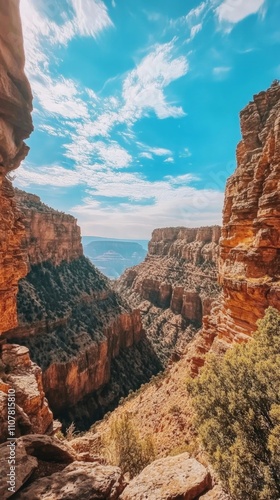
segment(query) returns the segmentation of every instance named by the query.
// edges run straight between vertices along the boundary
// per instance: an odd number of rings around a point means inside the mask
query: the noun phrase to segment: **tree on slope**
[[[212,356],[198,378],[188,383],[188,388],[192,396],[196,413],[199,436],[213,466],[217,472],[225,487],[234,498],[245,500],[275,500],[280,498],[280,313],[270,306],[262,320],[258,322],[258,328],[251,341],[245,344],[235,345],[226,353],[223,359],[219,360]]]

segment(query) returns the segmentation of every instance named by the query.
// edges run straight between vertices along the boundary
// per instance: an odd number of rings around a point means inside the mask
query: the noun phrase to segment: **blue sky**
[[[280,0],[206,0],[202,2],[187,0],[56,0],[20,0],[26,55],[26,70],[34,95],[34,132],[28,142],[31,149],[28,157],[16,173],[16,185],[41,197],[44,202],[77,217],[83,234],[122,238],[148,238],[155,227],[182,226],[192,227],[220,223],[226,178],[235,170],[235,146],[240,139],[239,112],[252,98],[253,94],[267,88],[275,78],[280,78]]]

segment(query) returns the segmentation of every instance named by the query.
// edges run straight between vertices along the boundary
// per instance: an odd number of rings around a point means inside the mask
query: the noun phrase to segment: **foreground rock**
[[[204,466],[194,459],[190,457],[188,453],[184,453],[173,457],[169,457],[155,461],[143,470],[140,475],[133,479],[125,489],[120,498],[122,500],[174,500],[179,498],[183,500],[191,500],[196,498],[211,487],[211,478],[210,474]]]
[[[41,460],[53,462],[66,463],[72,463],[76,458],[75,452],[67,442],[63,442],[57,438],[49,436],[37,434],[33,434],[31,435],[27,435],[22,437],[17,440],[17,444],[24,447],[28,455],[31,455]]]
[[[222,489],[219,485],[218,485],[211,489],[211,490],[200,497],[199,496],[199,500],[230,500],[230,498]]]
[[[126,483],[120,469],[116,467],[94,464],[90,464],[86,462],[73,462],[63,470],[48,477],[42,478],[36,481],[16,496],[17,500],[99,500],[117,500],[127,484]]]
[[[29,355],[29,351],[26,347],[12,344],[3,344],[1,355],[2,371],[2,378],[0,378],[0,442],[4,441],[8,435],[8,421],[7,417],[8,403],[8,397],[12,395],[15,399],[15,416],[16,420],[15,425],[15,437],[33,432],[41,433],[52,432],[53,420],[53,415],[50,409],[43,390],[42,377],[42,371],[36,364],[32,362]]]
[[[36,469],[38,465],[37,459],[27,454],[23,444],[17,444],[15,447],[11,446],[11,441],[0,445],[0,498],[5,500],[13,495],[30,477]],[[16,469],[12,469],[15,465],[8,463],[9,459],[11,461],[15,460],[16,465]],[[7,475],[13,473],[15,470],[15,477]],[[10,484],[6,481],[11,480]],[[15,478],[15,483],[12,482]]]

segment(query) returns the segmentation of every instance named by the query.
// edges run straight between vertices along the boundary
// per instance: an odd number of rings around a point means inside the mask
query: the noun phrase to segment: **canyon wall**
[[[29,149],[24,142],[33,130],[31,115],[32,107],[32,96],[29,84],[24,73],[24,55],[21,24],[19,14],[19,0],[12,0],[8,2],[0,1],[0,25],[1,29],[0,46],[0,107],[1,111],[0,118],[0,204],[1,208],[0,225],[0,334],[17,324],[16,307],[17,281],[26,274],[27,270],[24,251],[19,247],[25,230],[19,213],[16,208],[14,198],[14,192],[9,179],[9,172],[16,169],[27,154]]]
[[[42,203],[39,197],[16,190],[16,197],[19,209],[24,216],[23,221],[27,231],[22,244],[27,252],[29,271],[25,279],[20,280],[17,301],[19,325],[7,332],[6,336],[9,341],[19,343],[29,348],[31,357],[43,370],[43,387],[50,405],[56,416],[67,422],[69,413],[82,429],[86,427],[107,410],[113,408],[121,397],[127,395],[128,391],[136,389],[160,369],[161,365],[145,337],[139,310],[134,310],[111,288],[109,280],[92,265],[82,254],[80,230],[74,217],[54,210]],[[130,356],[139,360],[134,367],[130,364],[130,372],[125,371]],[[114,368],[118,364],[118,371]],[[134,376],[138,370],[138,377]]]
[[[259,93],[240,114],[242,139],[237,148],[237,169],[227,182],[223,214],[223,223],[219,264],[219,278],[223,288],[222,312],[218,330],[220,337],[238,340],[251,335],[259,318],[263,317],[265,309],[270,305],[280,310],[280,85],[276,82],[265,92]]]
[[[162,362],[166,363],[171,356],[177,355],[178,351],[183,352],[190,341],[197,331],[201,327],[203,315],[209,314],[212,302],[217,299],[220,289],[217,280],[218,245],[220,236],[220,226],[187,229],[182,227],[158,229],[154,230],[150,241],[148,254],[144,262],[126,271],[116,283],[117,290],[135,307],[140,309],[144,326],[150,340]]]
[[[46,400],[42,385],[42,371],[30,359],[28,349],[15,345],[9,345],[5,343],[5,331],[17,326],[17,318],[16,299],[19,279],[25,276],[28,270],[26,251],[22,245],[25,232],[22,216],[16,205],[14,190],[11,183],[9,173],[18,167],[27,154],[29,149],[23,141],[29,136],[33,129],[31,116],[32,106],[32,96],[29,84],[24,72],[24,53],[18,0],[0,0],[0,155],[0,314],[0,443],[8,436],[7,416],[9,391],[15,390],[16,408],[16,435],[32,431],[39,432],[51,431],[53,426],[53,417]]]
[[[16,189],[15,192],[17,205],[23,217],[23,221],[25,225],[25,236],[23,243],[28,255],[29,266],[47,261],[52,262],[56,267],[63,261],[69,262],[80,257],[83,253],[80,229],[77,224],[77,220],[70,215],[57,211],[43,203],[38,196]]]
[[[256,328],[256,321],[263,317],[267,307],[272,306],[280,311],[280,84],[276,80],[267,91],[261,92],[241,111],[240,116],[242,139],[236,149],[237,167],[234,173],[228,180],[226,187],[223,214],[223,223],[220,244],[220,254],[218,263],[219,273],[219,281],[222,287],[222,295],[212,308],[212,314],[204,316],[202,329],[188,352],[192,374],[196,374],[204,362],[206,354],[210,351],[222,353],[234,342],[240,342],[248,340]]]

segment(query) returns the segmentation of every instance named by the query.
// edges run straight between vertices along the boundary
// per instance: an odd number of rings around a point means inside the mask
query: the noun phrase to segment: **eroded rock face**
[[[27,249],[29,265],[33,265],[48,261],[57,266],[63,261],[69,262],[80,257],[83,253],[81,241],[80,227],[77,225],[77,221],[73,216],[55,210],[42,203],[38,196],[15,189],[17,206],[24,218],[25,231],[24,246]]]
[[[196,229],[174,228],[157,229],[153,231],[152,238],[149,244],[149,252],[144,262],[126,271],[116,283],[116,289],[135,307],[140,309],[144,326],[150,340],[162,362],[165,364],[174,350],[183,352],[186,346],[202,323],[202,317],[210,312],[212,302],[218,297],[220,288],[217,282],[217,270],[218,246],[221,229],[217,226]]]
[[[129,483],[120,497],[121,500],[140,500],[144,499],[155,500],[174,500],[179,498],[183,500],[192,500],[197,498],[211,487],[211,478],[210,474],[204,466],[194,459],[190,457],[188,452],[174,457],[169,457],[157,460],[144,469],[140,474]]]
[[[242,139],[237,148],[237,169],[229,179],[226,186],[219,267],[219,278],[223,288],[222,311],[218,329],[221,339],[239,341],[252,334],[255,329],[256,321],[263,316],[266,308],[270,305],[280,310],[280,84],[275,82],[266,92],[259,93],[240,114]]]
[[[0,48],[0,107],[1,111],[0,126],[0,204],[1,208],[0,219],[0,334],[16,325],[17,321],[16,310],[16,297],[18,280],[25,275],[27,270],[24,251],[20,249],[24,229],[20,214],[16,209],[13,190],[10,181],[5,177],[10,171],[16,169],[28,153],[28,149],[23,140],[29,136],[33,129],[31,116],[32,104],[32,96],[29,84],[24,73],[24,55],[21,24],[19,14],[19,0],[12,0],[8,2],[0,0],[0,27],[1,31]]]
[[[103,275],[82,255],[80,230],[74,218],[52,209],[42,203],[38,197],[17,190],[17,204],[25,216],[26,236],[24,243],[28,253],[29,272],[26,278],[20,281],[17,299],[19,325],[5,334],[10,342],[23,344],[30,349],[31,357],[43,370],[43,387],[50,405],[56,417],[62,418],[66,426],[70,423],[68,415],[78,424],[77,419],[81,422],[79,428],[84,430],[105,412],[116,405],[120,397],[127,395],[129,390],[135,390],[162,367],[147,343],[139,310],[132,310],[111,287],[108,279]],[[129,361],[129,348],[136,361],[133,370]],[[125,376],[126,366],[130,367],[129,376]],[[78,409],[74,407],[81,402]],[[90,399],[90,405],[85,399]]]
[[[219,277],[223,292],[221,298],[214,304],[211,314],[203,317],[203,328],[188,352],[192,374],[196,375],[205,361],[205,355],[211,350],[220,355],[234,342],[247,341],[256,329],[256,321],[263,317],[267,307],[272,306],[280,311],[280,84],[275,82],[268,90],[254,96],[253,100],[240,114],[242,139],[237,148],[237,169],[227,182],[224,204],[222,234],[220,242]]]
[[[29,351],[26,347],[17,345],[6,344],[2,346],[2,379],[0,379],[0,442],[4,441],[8,436],[8,420],[7,416],[8,406],[8,399],[13,389],[12,395],[15,399],[15,413],[16,421],[15,436],[19,436],[31,432],[43,433],[52,431],[53,417],[47,402],[43,388],[42,379],[42,372],[40,368],[30,360]]]

